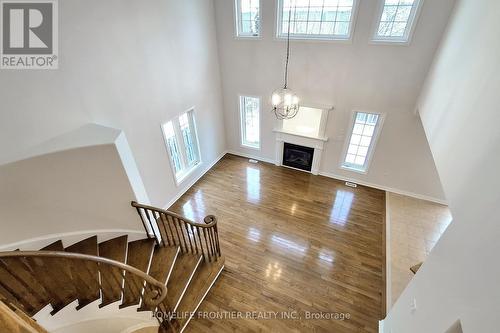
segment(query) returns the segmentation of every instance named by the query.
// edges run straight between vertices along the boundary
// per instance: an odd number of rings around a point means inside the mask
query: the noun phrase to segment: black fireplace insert
[[[298,145],[291,144],[284,142],[283,159],[283,165],[307,171],[311,171],[313,159],[314,152],[314,148],[306,147]]]

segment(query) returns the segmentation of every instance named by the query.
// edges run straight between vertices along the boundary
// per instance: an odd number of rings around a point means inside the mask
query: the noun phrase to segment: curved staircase
[[[208,215],[203,224],[190,221],[176,214],[156,208],[132,202],[145,226],[151,233],[144,239],[128,242],[126,235],[98,243],[97,235],[65,247],[61,239],[37,251],[16,251],[0,253],[0,300],[12,309],[32,317],[48,306],[52,307],[49,314],[54,315],[77,300],[77,311],[95,302],[99,302],[99,309],[120,301],[119,309],[135,306],[138,311],[151,311],[160,323],[159,332],[183,332],[196,310],[224,268],[224,258],[220,253],[216,218]],[[41,327],[33,332],[46,332]]]

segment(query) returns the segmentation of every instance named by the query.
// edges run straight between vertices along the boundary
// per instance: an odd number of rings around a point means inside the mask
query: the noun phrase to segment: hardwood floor
[[[382,246],[383,214],[385,203],[385,192],[359,185],[355,190],[339,181],[264,163],[252,164],[247,159],[231,155],[226,156],[169,209],[196,221],[202,221],[207,214],[217,215],[222,253],[226,259],[225,269],[199,309],[188,327],[189,332],[377,332],[382,310],[383,270]],[[307,312],[316,314],[322,312],[330,316],[340,312],[351,318],[345,320],[325,319],[306,319]],[[271,312],[278,312],[276,320]],[[284,314],[292,318],[281,319]],[[255,320],[246,316],[258,316]],[[263,313],[250,314],[256,310]]]

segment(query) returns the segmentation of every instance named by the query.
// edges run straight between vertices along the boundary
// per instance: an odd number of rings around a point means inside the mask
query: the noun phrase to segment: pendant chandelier
[[[285,69],[284,84],[283,88],[278,89],[273,92],[272,97],[272,101],[273,111],[278,119],[290,119],[296,116],[298,112],[299,108],[299,99],[297,95],[291,90],[287,87],[288,79],[288,68],[290,52],[290,40],[291,4],[290,4],[288,20],[287,47]]]

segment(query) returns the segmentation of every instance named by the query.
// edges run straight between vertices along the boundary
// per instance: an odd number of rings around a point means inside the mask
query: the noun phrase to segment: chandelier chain
[[[288,22],[287,42],[286,60],[285,67],[285,73],[284,86],[285,90],[287,87],[288,73],[288,69],[290,50],[290,37],[291,17],[291,10],[292,6],[290,5],[289,9]]]
[[[288,10],[288,24],[286,52],[286,56],[284,76],[284,84],[283,88],[277,90],[273,93],[272,97],[273,111],[277,119],[290,119],[296,116],[299,109],[299,100],[296,94],[288,88],[288,71],[290,55],[290,44],[291,26],[292,4],[290,4]],[[294,9],[296,12],[296,7]]]

